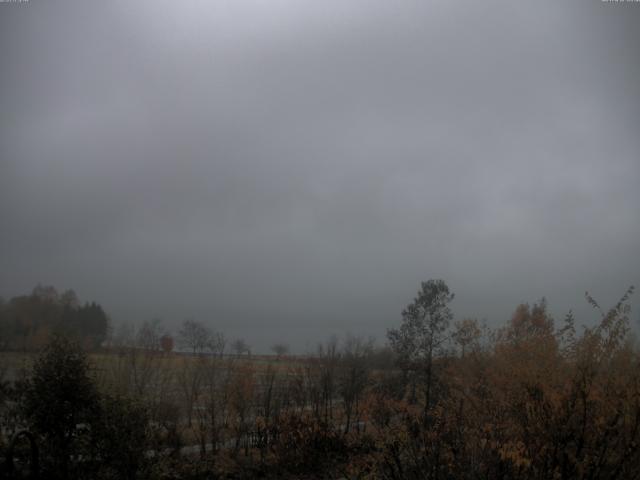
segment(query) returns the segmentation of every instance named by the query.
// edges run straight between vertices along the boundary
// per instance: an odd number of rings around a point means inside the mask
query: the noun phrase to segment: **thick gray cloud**
[[[241,336],[263,352],[275,340],[288,339],[299,351],[332,333],[372,334],[381,339],[424,279],[445,278],[456,293],[455,315],[485,317],[492,323],[504,322],[516,304],[546,295],[556,316],[574,307],[585,322],[594,320],[582,297],[587,289],[608,306],[632,283],[639,284],[640,185],[640,5],[594,1],[322,1],[35,1],[0,4],[0,292],[6,297],[30,290],[38,282],[76,288],[81,298],[99,300],[117,321],[137,321],[159,315],[170,327],[188,315],[209,322],[232,337]]]

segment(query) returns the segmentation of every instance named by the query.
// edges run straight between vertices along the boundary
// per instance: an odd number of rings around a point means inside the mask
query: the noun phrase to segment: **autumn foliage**
[[[135,478],[257,478],[436,479],[630,479],[640,477],[640,354],[629,327],[631,287],[614,307],[606,311],[588,294],[587,299],[600,319],[591,327],[579,326],[571,313],[557,323],[550,315],[544,299],[532,305],[519,305],[504,326],[492,330],[472,319],[455,320],[449,306],[454,296],[443,281],[424,282],[416,298],[403,312],[400,324],[389,330],[390,347],[376,348],[372,342],[351,336],[340,342],[333,337],[309,357],[260,361],[244,355],[223,355],[224,339],[204,343],[188,355],[129,346],[108,357],[99,369],[104,375],[99,388],[135,398],[136,404],[109,403],[109,412],[127,411],[128,405],[145,405],[149,432],[140,424],[141,437],[152,439],[138,450],[155,452],[151,463],[142,453]],[[109,445],[123,426],[114,421],[105,432],[113,432],[98,444]],[[114,465],[138,465],[123,454]],[[45,427],[38,427],[43,439],[52,435]],[[52,379],[36,370],[44,385]],[[20,402],[18,388],[12,397]]]
[[[375,429],[376,447],[363,468],[376,478],[402,479],[407,478],[521,478],[526,479],[549,478],[567,479],[580,478],[637,478],[640,473],[640,455],[638,451],[640,420],[640,356],[627,337],[630,289],[615,307],[602,315],[600,323],[577,334],[571,314],[557,329],[547,313],[544,301],[531,307],[520,304],[508,325],[489,336],[488,343],[461,356],[440,357],[436,363],[441,382],[438,398],[427,412],[408,404],[395,406],[396,416],[387,424]]]

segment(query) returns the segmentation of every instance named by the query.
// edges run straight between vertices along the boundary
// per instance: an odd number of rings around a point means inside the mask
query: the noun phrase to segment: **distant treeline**
[[[59,293],[54,287],[38,285],[33,290],[31,294],[13,297],[7,301],[0,299],[0,349],[19,350],[37,350],[47,344],[52,334],[62,334],[79,342],[87,349],[96,349],[106,339],[109,320],[102,307],[94,302],[81,304],[74,290],[69,290]]]
[[[340,341],[336,336],[319,345],[315,354],[304,358],[279,355],[259,360],[247,353],[245,342],[235,342],[235,355],[225,355],[225,337],[196,320],[185,320],[175,339],[183,354],[173,352],[158,321],[148,322],[124,335],[101,353],[88,356],[78,344],[56,335],[23,376],[11,376],[0,362],[0,479],[13,474],[14,462],[20,475],[27,474],[28,453],[10,449],[20,431],[28,430],[38,445],[40,478],[51,480],[92,480],[313,479],[342,478],[353,480],[623,480],[640,478],[640,347],[630,331],[631,297],[634,290],[631,286],[611,309],[604,309],[587,293],[586,299],[600,320],[590,327],[578,327],[571,311],[557,323],[548,312],[546,301],[518,305],[510,319],[494,330],[472,318],[454,319],[450,305],[455,296],[443,279],[423,281],[414,299],[389,326],[385,350],[378,349],[371,340],[349,336]]]

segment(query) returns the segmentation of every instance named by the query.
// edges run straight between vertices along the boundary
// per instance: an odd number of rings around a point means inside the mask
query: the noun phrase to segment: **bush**
[[[149,416],[147,408],[143,405],[128,398],[104,395],[100,403],[101,408],[100,414],[92,426],[92,435],[94,451],[93,457],[97,463],[97,472],[100,479],[126,479],[130,480],[144,476],[148,467],[146,452],[148,448],[150,435],[149,428]]]
[[[88,427],[98,416],[100,409],[99,395],[93,381],[89,375],[89,366],[86,356],[79,346],[61,337],[55,337],[36,361],[33,367],[31,376],[25,381],[21,406],[22,416],[32,432],[40,437],[43,457],[42,464],[50,478],[67,478],[80,475],[78,469],[73,469],[70,460],[72,455],[76,458],[86,449]]]
[[[149,447],[149,416],[145,406],[127,398],[99,394],[94,381],[90,374],[90,367],[85,354],[79,346],[61,337],[56,337],[45,349],[34,365],[30,376],[23,385],[20,411],[25,422],[38,439],[38,443],[41,447],[41,461],[44,477],[52,479],[88,478],[113,479],[137,479],[146,472],[146,451]]]

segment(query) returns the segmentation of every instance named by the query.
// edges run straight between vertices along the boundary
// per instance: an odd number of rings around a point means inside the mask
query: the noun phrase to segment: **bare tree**
[[[163,402],[165,402],[174,383],[174,370],[171,358],[161,354],[160,345],[160,339],[163,334],[163,328],[159,320],[145,322],[134,335],[129,327],[125,327],[116,356],[101,359],[98,364],[99,380],[110,390],[119,395],[134,396],[144,399],[149,407],[154,421]]]
[[[223,357],[227,342],[225,337],[222,333],[218,332],[213,332],[209,337],[207,349],[213,356]]]
[[[202,361],[202,357],[196,357],[182,356],[180,364],[176,375],[181,392],[183,397],[188,426],[192,427],[192,420],[193,410],[201,391],[202,385],[204,380],[205,366]]]
[[[249,345],[246,343],[244,339],[238,339],[233,342],[232,347],[236,354],[239,356],[245,353],[249,355],[251,354]]]
[[[189,350],[195,355],[203,352],[210,347],[212,332],[203,324],[193,319],[186,319],[183,323],[178,335],[180,347]]]
[[[198,416],[198,427],[196,434],[200,442],[202,455],[204,453],[208,438],[215,450],[219,444],[224,443],[222,436],[223,430],[227,422],[229,403],[227,398],[229,391],[229,383],[231,379],[232,366],[233,360],[225,360],[222,355],[224,348],[224,337],[220,336],[219,350],[213,351],[212,355],[201,357],[200,360],[203,364],[203,373],[201,395],[198,408],[196,412]]]
[[[326,343],[318,346],[317,354],[319,373],[318,378],[321,402],[324,416],[324,422],[328,425],[330,419],[333,419],[333,403],[336,392],[336,385],[339,357],[337,336],[333,335]]]
[[[288,354],[289,350],[289,346],[287,344],[283,343],[275,343],[271,348],[271,349],[278,357],[279,358],[284,356]]]
[[[157,318],[155,318],[149,321],[145,321],[139,329],[136,335],[136,346],[139,348],[151,351],[156,351],[160,350],[160,339],[164,333],[161,320]]]
[[[182,347],[190,349],[194,357],[184,357],[177,375],[185,406],[187,417],[188,426],[192,427],[193,411],[195,406],[199,406],[199,411],[207,408],[207,400],[203,399],[204,405],[198,405],[202,393],[207,391],[208,382],[215,382],[217,366],[214,357],[221,356],[225,345],[224,335],[215,333],[201,323],[187,318],[184,322],[179,334]],[[200,438],[204,439],[209,425],[204,414],[200,414],[199,419]]]
[[[245,456],[248,452],[248,447],[246,436],[250,429],[251,425],[254,401],[255,389],[255,366],[248,362],[246,363],[238,363],[233,367],[231,381],[229,385],[229,408],[232,413],[230,417],[231,428],[235,436],[235,444],[233,450],[233,455],[236,456],[243,440],[245,440]]]
[[[343,345],[341,359],[341,370],[338,382],[339,386],[338,388],[343,400],[346,419],[345,420],[345,433],[349,432],[353,420],[359,429],[360,416],[360,402],[364,391],[369,381],[369,358],[373,351],[373,346],[374,342],[371,338],[367,340],[349,335],[345,340]]]

